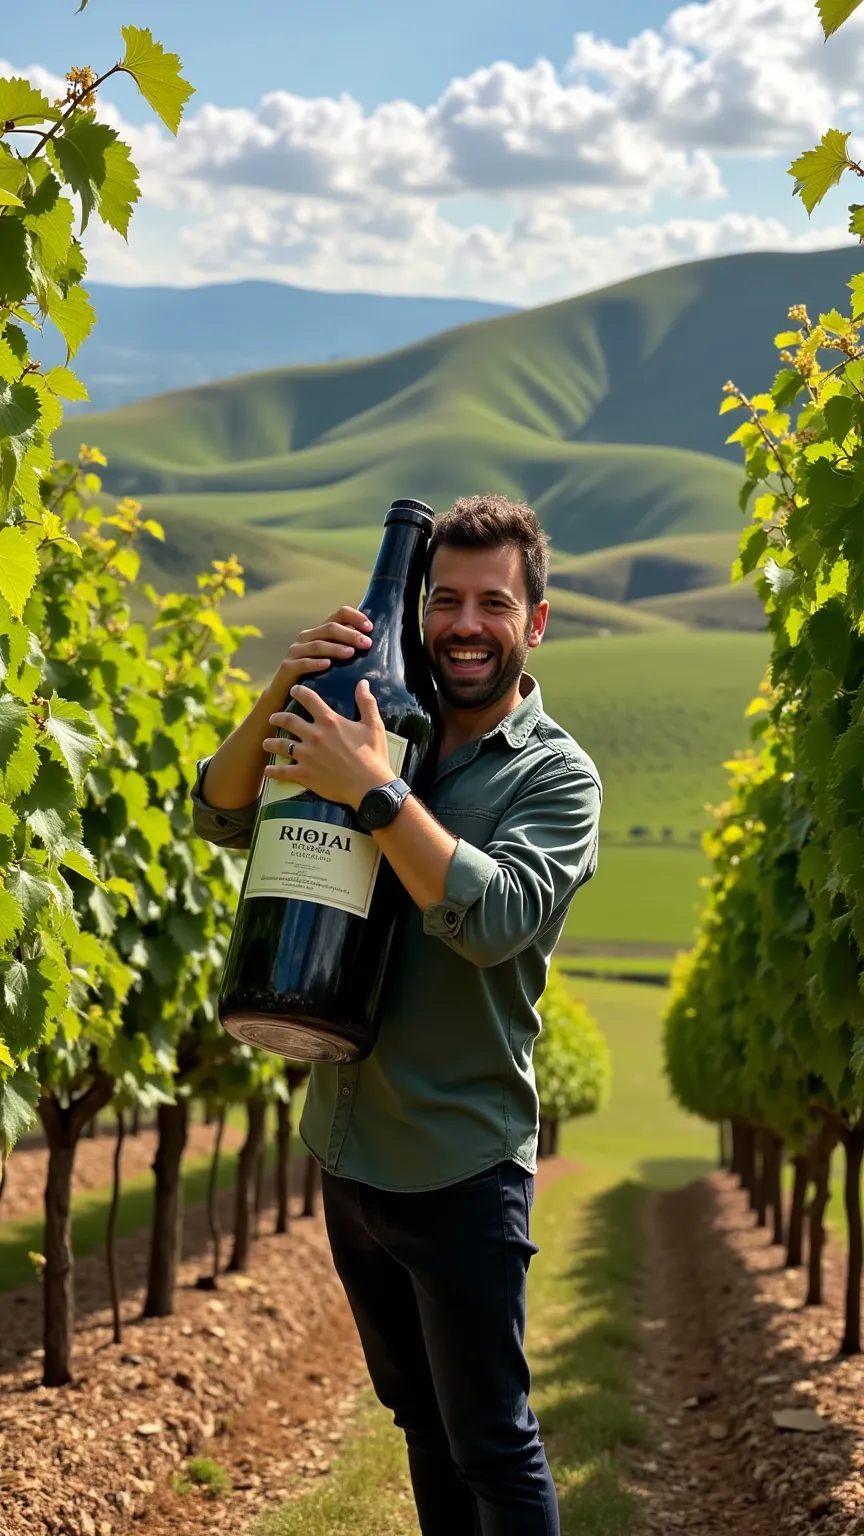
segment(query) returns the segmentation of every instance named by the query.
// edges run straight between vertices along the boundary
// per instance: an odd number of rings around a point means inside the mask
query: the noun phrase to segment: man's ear
[[[536,648],[542,641],[548,620],[549,610],[549,602],[544,599],[534,609],[531,616],[528,638],[528,648]]]

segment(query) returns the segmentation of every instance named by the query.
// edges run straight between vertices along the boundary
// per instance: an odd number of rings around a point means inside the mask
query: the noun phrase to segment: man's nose
[[[484,622],[482,610],[479,605],[473,602],[465,602],[453,619],[452,630],[455,635],[466,636],[481,632],[484,626]]]

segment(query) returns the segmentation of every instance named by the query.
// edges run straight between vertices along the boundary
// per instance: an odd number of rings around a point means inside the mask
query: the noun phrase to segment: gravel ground
[[[864,1531],[864,1360],[836,1357],[842,1330],[843,1257],[835,1240],[826,1247],[826,1306],[804,1309],[805,1272],[784,1270],[782,1250],[771,1246],[767,1232],[759,1230],[735,1179],[720,1173],[687,1189],[653,1195],[648,1203],[644,1319],[644,1355],[638,1396],[653,1429],[654,1445],[636,1461],[636,1482],[645,1500],[646,1530],[654,1536],[685,1529],[689,1536],[768,1536],[779,1531],[816,1530],[823,1536],[860,1536]],[[810,1409],[809,1430],[778,1427],[773,1415]]]

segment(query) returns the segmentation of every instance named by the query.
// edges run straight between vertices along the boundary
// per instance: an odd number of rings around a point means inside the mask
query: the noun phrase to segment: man
[[[530,1057],[539,1022],[535,1009],[573,894],[595,871],[601,788],[594,764],[543,711],[539,687],[522,669],[546,630],[547,544],[534,512],[499,497],[472,497],[437,518],[431,542],[424,613],[425,644],[438,688],[443,732],[437,776],[425,806],[412,794],[377,839],[412,901],[393,948],[377,1049],[363,1064],[314,1066],[300,1132],[321,1165],[325,1213],[334,1259],[357,1322],[373,1384],[405,1435],[423,1536],[552,1536],[560,1531],[555,1491],[529,1398],[529,1374],[523,1350],[527,1269],[534,1251],[529,1233],[539,1114]],[[193,795],[198,833],[225,846],[248,846],[264,776],[301,782],[323,797],[357,808],[367,790],[392,781],[383,726],[367,684],[357,687],[358,721],[338,717],[298,680],[368,646],[369,620],[345,607],[323,625],[302,633],[252,712],[200,770]],[[288,692],[313,716],[310,724],[282,711]],[[296,733],[293,744],[271,734],[280,725]],[[286,764],[266,766],[277,752]]]

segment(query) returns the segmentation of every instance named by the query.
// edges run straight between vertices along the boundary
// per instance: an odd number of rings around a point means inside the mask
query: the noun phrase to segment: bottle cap
[[[417,500],[411,499],[397,499],[392,504],[385,518],[385,526],[394,522],[405,522],[414,524],[431,532],[434,520],[434,512],[429,506]]]

